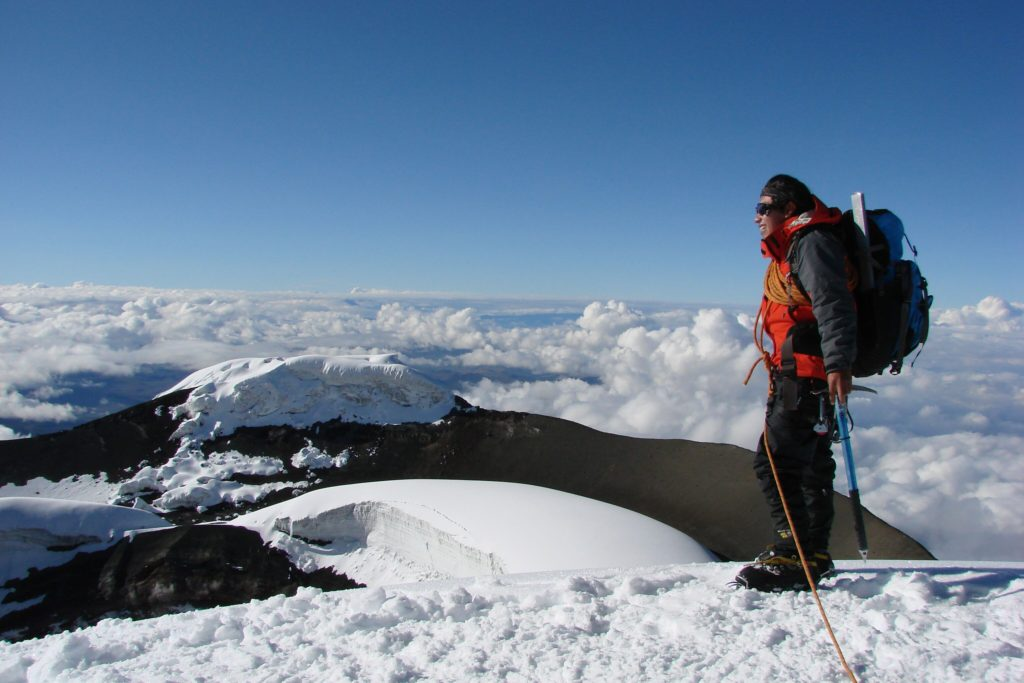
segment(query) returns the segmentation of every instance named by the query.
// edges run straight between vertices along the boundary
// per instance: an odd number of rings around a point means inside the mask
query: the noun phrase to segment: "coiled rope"
[[[773,302],[789,306],[811,306],[811,300],[800,288],[796,287],[791,274],[788,276],[783,273],[779,262],[771,260],[766,271],[764,279],[764,291],[765,297]]]
[[[857,678],[847,663],[841,647],[833,630],[822,603],[808,565],[803,549],[796,531],[775,465],[772,451],[769,444],[768,433],[769,427],[766,422],[763,437],[763,441],[775,483],[777,487],[790,530],[809,586],[815,600],[827,631],[835,648],[842,666],[852,682],[857,683]]]
[[[763,364],[770,375],[772,369],[771,354],[766,350],[764,340],[765,331],[764,326],[766,309],[769,302],[784,305],[792,309],[801,306],[810,306],[812,303],[808,295],[795,283],[792,273],[786,274],[782,273],[781,263],[774,260],[769,261],[764,278],[764,295],[754,323],[753,334],[754,343],[761,355],[752,365],[744,380],[744,385],[748,384],[753,373],[759,364]],[[847,258],[845,264],[848,290],[855,291],[859,281],[859,274]]]
[[[771,354],[766,350],[764,341],[765,331],[764,326],[766,309],[769,302],[777,303],[791,307],[811,304],[810,300],[799,288],[795,287],[791,277],[784,275],[778,262],[771,260],[766,270],[764,278],[764,295],[754,322],[753,333],[753,342],[761,355],[752,365],[747,374],[743,383],[747,385],[758,365],[763,364],[770,376],[772,367]]]

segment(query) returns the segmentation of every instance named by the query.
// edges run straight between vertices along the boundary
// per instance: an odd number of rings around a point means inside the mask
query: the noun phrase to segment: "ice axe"
[[[851,444],[848,413],[845,405],[842,401],[836,400],[835,405],[835,413],[838,432],[838,440],[842,445],[845,461],[849,490],[849,495],[854,517],[854,524],[857,537],[858,549],[862,559],[866,561],[868,556],[868,547],[865,527]]]

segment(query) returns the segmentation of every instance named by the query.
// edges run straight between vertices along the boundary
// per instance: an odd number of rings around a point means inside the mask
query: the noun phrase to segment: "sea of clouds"
[[[752,447],[761,429],[766,379],[759,369],[747,387],[742,380],[759,357],[751,338],[756,303],[743,307],[604,302],[479,300],[359,291],[346,295],[170,290],[80,284],[68,287],[0,285],[0,426],[0,439],[20,436],[17,424],[64,424],[94,416],[79,401],[85,384],[102,387],[97,378],[138,378],[154,367],[181,371],[163,390],[197,369],[238,357],[399,353],[401,360],[481,407],[532,412],[562,417],[609,432],[645,437],[684,438]],[[859,481],[865,503],[872,511],[920,539],[941,559],[1024,559],[1024,403],[1024,305],[989,296],[974,306],[933,311],[931,337],[916,364],[898,377],[881,376],[860,382],[878,391],[878,396],[858,395],[851,400]]]

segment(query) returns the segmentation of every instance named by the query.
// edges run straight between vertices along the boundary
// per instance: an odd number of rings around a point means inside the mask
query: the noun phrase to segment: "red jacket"
[[[852,365],[856,349],[856,315],[846,276],[845,253],[840,242],[824,231],[812,231],[794,242],[794,236],[815,226],[834,225],[843,218],[840,209],[826,207],[815,197],[815,206],[812,210],[788,219],[781,229],[762,241],[762,254],[777,263],[783,276],[791,279],[791,266],[797,269],[801,284],[811,301],[811,305],[787,305],[764,298],[761,313],[765,332],[774,344],[770,363],[777,368],[782,366],[782,348],[788,337],[793,334],[793,356],[797,377],[813,377],[825,379],[827,371],[846,369]],[[793,291],[799,291],[794,283]]]

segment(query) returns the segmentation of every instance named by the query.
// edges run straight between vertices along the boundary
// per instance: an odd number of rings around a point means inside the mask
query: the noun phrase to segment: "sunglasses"
[[[782,207],[773,204],[757,203],[755,209],[756,214],[762,216],[766,215],[772,211],[775,210],[781,209]]]

